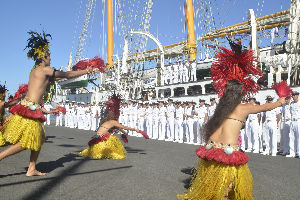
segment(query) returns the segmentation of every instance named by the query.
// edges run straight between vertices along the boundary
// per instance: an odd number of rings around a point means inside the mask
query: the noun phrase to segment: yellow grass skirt
[[[115,136],[111,135],[112,136],[109,136],[107,140],[102,142],[97,143],[90,146],[78,154],[81,156],[84,156],[92,158],[101,159],[122,159],[126,158],[126,151],[123,146],[120,140]]]
[[[44,131],[44,127],[43,126],[39,120],[35,120],[23,117],[17,114],[14,114],[7,123],[5,123],[3,130],[3,135],[6,141],[12,144],[20,143],[19,144],[20,146],[26,149],[30,149],[36,151],[40,150],[42,143],[42,131]]]
[[[2,131],[0,129],[0,146],[6,145],[4,144],[6,143],[4,138],[3,135]]]
[[[247,164],[242,165],[238,166],[232,166],[212,161],[200,160],[198,166],[198,170],[194,172],[190,186],[186,193],[177,195],[178,199],[201,200],[223,200],[224,196],[228,196],[228,199],[243,200],[253,200],[253,195],[252,191],[253,187],[253,181],[252,176]],[[230,192],[228,194],[228,188],[232,188]]]

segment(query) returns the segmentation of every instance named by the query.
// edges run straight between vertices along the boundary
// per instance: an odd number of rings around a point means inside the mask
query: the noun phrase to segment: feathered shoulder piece
[[[0,85],[0,98],[6,97],[5,96],[8,90],[7,89],[5,85]]]
[[[121,95],[118,95],[114,93],[111,97],[110,96],[106,103],[107,109],[107,113],[112,112],[113,112],[115,120],[118,120],[120,113],[120,107],[121,99]]]
[[[254,56],[252,50],[242,50],[242,46],[240,41],[236,43],[229,40],[230,45],[232,50],[227,49],[223,47],[220,47],[221,51],[217,52],[213,63],[211,67],[211,73],[210,75],[213,81],[213,85],[218,93],[219,97],[222,97],[228,80],[237,80],[243,84],[241,93],[245,96],[250,96],[250,94],[256,93],[261,88],[253,78],[259,79],[262,75],[260,68],[257,64],[256,58]]]
[[[101,58],[98,58],[97,56],[91,59],[86,60],[82,60],[75,64],[72,68],[72,70],[81,70],[85,69],[89,66],[94,67],[92,68],[97,68],[99,71],[104,72],[105,72],[106,66],[104,62]]]
[[[49,41],[47,40],[47,36],[48,37],[52,38],[50,34],[46,34],[43,30],[43,34],[42,35],[36,32],[32,31],[29,31],[31,32],[27,32],[32,36],[27,40],[29,42],[25,48],[26,49],[28,48],[27,56],[28,58],[32,58],[35,61],[40,58],[44,58],[49,48]]]

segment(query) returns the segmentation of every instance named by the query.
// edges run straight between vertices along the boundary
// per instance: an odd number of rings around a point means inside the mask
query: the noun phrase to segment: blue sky
[[[27,83],[29,74],[34,62],[26,58],[26,51],[24,51],[28,37],[27,31],[32,30],[40,32],[44,30],[52,35],[51,46],[51,66],[56,68],[67,65],[69,53],[71,51],[75,52],[78,41],[78,34],[81,28],[87,0],[28,0],[24,1],[18,0],[12,0],[8,1],[2,1],[0,5],[0,41],[1,45],[0,50],[0,80],[2,85],[6,80],[9,93],[14,93],[20,84]],[[213,4],[213,11],[216,23],[216,28],[235,24],[247,19],[247,12],[249,8],[253,8],[258,17],[290,8],[290,0],[220,0],[210,0]],[[162,44],[166,45],[178,42],[183,41],[185,37],[184,29],[184,17],[182,12],[184,0],[154,0],[152,15],[149,32],[158,37]],[[106,47],[102,48],[103,35],[102,30],[102,18],[103,0],[97,0],[94,14],[91,20],[85,48],[83,52],[83,56],[88,57],[93,57],[97,55],[106,59]],[[127,13],[135,13],[143,6],[144,1],[138,0],[120,0],[127,3]],[[123,39],[118,33],[114,33],[114,40],[115,44],[114,53],[122,54],[122,48]],[[200,27],[196,25],[196,35],[203,35],[204,31]],[[156,46],[152,41],[148,41],[146,49],[156,48]],[[195,0],[195,5],[200,5],[201,0]],[[130,19],[131,23],[137,25],[139,21],[134,22],[134,19]],[[103,49],[105,53],[101,56]]]

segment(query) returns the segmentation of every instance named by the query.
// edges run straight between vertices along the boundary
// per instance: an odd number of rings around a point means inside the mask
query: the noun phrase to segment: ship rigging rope
[[[75,43],[77,39],[77,32],[79,28],[79,24],[80,16],[82,16],[81,12],[82,10],[83,0],[81,0],[79,6],[79,8],[77,12],[77,17],[74,19],[76,19],[75,26],[73,34],[73,36],[71,49],[72,53],[73,51],[74,53]]]

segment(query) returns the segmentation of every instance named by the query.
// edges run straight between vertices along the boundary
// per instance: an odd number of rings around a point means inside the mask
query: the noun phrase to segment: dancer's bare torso
[[[27,97],[31,100],[37,103],[41,103],[40,102],[49,83],[49,80],[52,75],[53,71],[53,68],[40,66],[35,69],[31,71],[29,78],[28,88],[28,92],[26,96]]]

